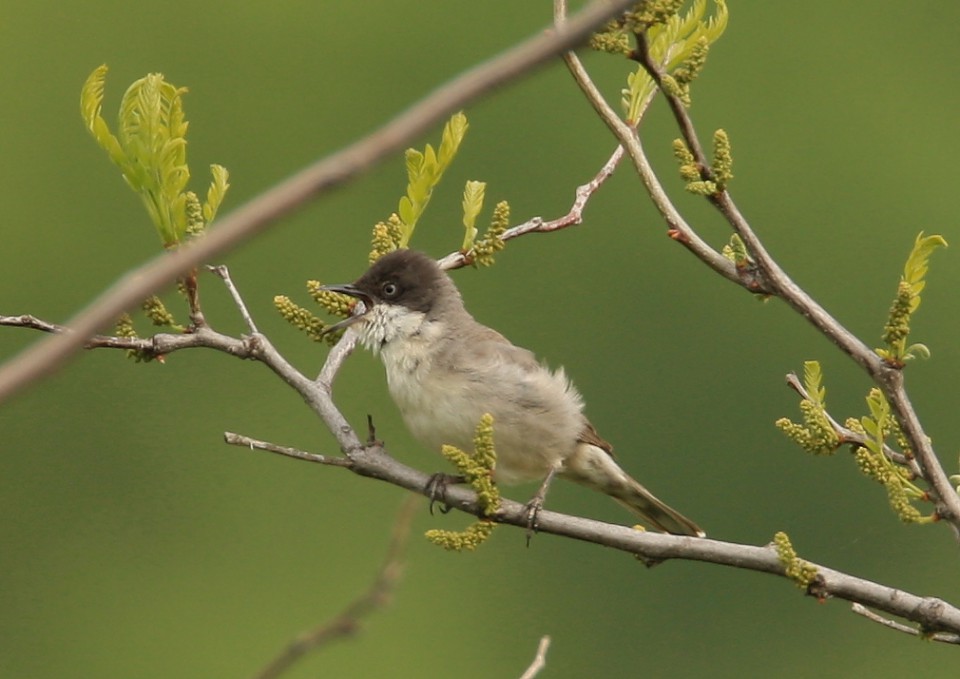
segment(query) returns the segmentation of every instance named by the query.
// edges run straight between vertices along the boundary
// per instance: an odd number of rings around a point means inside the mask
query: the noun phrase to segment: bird
[[[351,316],[326,330],[353,327],[361,344],[380,358],[385,368],[388,390],[412,436],[435,451],[445,443],[470,451],[479,419],[488,413],[493,417],[493,440],[497,458],[492,476],[497,483],[507,485],[537,481],[542,485],[529,504],[531,530],[553,477],[557,476],[607,494],[653,528],[676,535],[706,536],[699,526],[654,496],[617,464],[611,444],[603,440],[583,412],[585,402],[562,368],[551,370],[530,351],[513,344],[499,332],[478,322],[467,310],[456,284],[431,256],[405,247],[380,256],[354,283],[322,286],[327,290],[359,299]]]

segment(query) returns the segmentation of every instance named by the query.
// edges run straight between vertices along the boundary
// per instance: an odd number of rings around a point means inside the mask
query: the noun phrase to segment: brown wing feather
[[[578,437],[578,442],[586,443],[597,447],[605,451],[613,458],[615,458],[613,451],[613,445],[601,438],[595,428],[590,422],[585,420],[584,427]]]

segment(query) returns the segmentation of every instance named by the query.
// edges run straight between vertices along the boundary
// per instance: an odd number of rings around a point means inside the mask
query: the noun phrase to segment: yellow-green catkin
[[[729,137],[723,129],[719,129],[714,133],[713,144],[713,173],[717,184],[722,190],[733,178],[733,174],[732,169],[733,165],[732,152]]]
[[[817,576],[817,568],[810,563],[798,557],[787,534],[781,531],[776,533],[774,537],[774,544],[779,560],[785,571],[785,575],[799,587],[806,590],[813,583]]]
[[[327,327],[325,322],[314,315],[308,310],[296,304],[286,296],[279,295],[274,297],[274,305],[282,317],[294,327],[303,331],[313,340],[318,342],[326,340],[330,341],[334,338],[322,334]]]
[[[884,327],[883,340],[891,349],[904,340],[910,333],[910,327],[909,323],[912,310],[913,291],[909,282],[900,281],[895,299],[892,304],[888,315],[888,319]]]
[[[475,522],[462,531],[451,531],[435,529],[428,530],[424,535],[430,542],[449,551],[474,551],[489,538],[496,524],[489,520],[480,520]]]
[[[202,206],[200,201],[196,194],[192,191],[187,191],[185,208],[187,223],[186,232],[187,238],[195,238],[203,233],[205,225]]]
[[[473,248],[473,262],[475,266],[491,266],[494,262],[494,255],[505,247],[505,241],[501,238],[509,225],[510,213],[510,205],[505,201],[500,201],[495,207],[492,216],[490,226],[481,238],[476,241]]]
[[[374,263],[382,256],[399,248],[402,236],[402,225],[399,217],[395,212],[385,221],[378,222],[373,228],[371,240],[371,249],[368,259],[370,264]]]
[[[128,339],[139,339],[139,336],[135,329],[132,317],[128,314],[124,313],[118,319],[115,326],[115,336]],[[135,349],[128,349],[126,352],[127,357],[138,362],[147,362],[153,359],[153,356],[145,352]]]
[[[780,418],[775,423],[789,438],[809,452],[816,455],[830,455],[834,453],[841,443],[839,437],[820,408],[809,400],[805,399],[800,402],[800,408],[804,423],[795,423],[787,418]]]
[[[151,296],[142,303],[142,308],[146,315],[151,321],[154,326],[163,327],[168,327],[179,331],[183,330],[181,326],[178,326],[173,315],[169,312],[160,298],[156,296]]]
[[[493,417],[489,414],[484,414],[477,426],[474,438],[474,452],[469,454],[454,446],[444,445],[441,450],[444,457],[453,464],[459,474],[463,476],[476,493],[482,514],[486,517],[494,516],[501,506],[501,497],[492,479],[492,473],[496,463],[496,457],[493,438]],[[475,522],[462,531],[430,530],[425,535],[429,541],[448,550],[455,551],[472,551],[489,538],[496,524],[491,520],[484,518]]]
[[[350,296],[344,294],[322,289],[321,282],[314,280],[309,280],[306,284],[307,290],[312,299],[316,302],[329,314],[345,318],[350,316],[357,300]]]

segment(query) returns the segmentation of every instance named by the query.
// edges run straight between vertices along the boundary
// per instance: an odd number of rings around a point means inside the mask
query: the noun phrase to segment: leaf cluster
[[[213,220],[229,187],[227,170],[219,165],[211,165],[212,180],[202,205],[195,194],[186,190],[190,174],[186,156],[186,134],[188,125],[183,112],[182,95],[188,90],[176,87],[165,80],[162,74],[149,74],[131,84],[122,98],[117,123],[117,135],[113,134],[101,114],[107,68],[102,64],[90,74],[82,88],[80,106],[83,119],[92,136],[119,168],[126,183],[139,195],[159,234],[164,247],[171,248],[182,242],[187,235],[200,233],[205,225]]]
[[[924,236],[922,232],[917,237],[906,263],[898,286],[897,293],[892,303],[882,337],[886,347],[876,349],[877,353],[890,364],[896,367],[901,367],[908,361],[918,356],[929,357],[929,349],[923,344],[906,345],[910,331],[910,320],[922,301],[920,294],[925,287],[930,255],[938,248],[947,246],[946,242],[940,235]]]
[[[869,413],[859,418],[849,418],[844,425],[858,443],[853,448],[853,455],[860,471],[885,487],[891,508],[902,521],[909,523],[926,523],[934,520],[932,516],[924,516],[914,503],[928,500],[927,494],[914,483],[915,476],[906,464],[913,456],[907,441],[891,411],[888,403],[879,389],[874,388],[867,394],[866,401]],[[775,423],[790,439],[809,452],[816,455],[829,455],[834,453],[845,441],[829,418],[825,404],[826,389],[822,385],[822,374],[818,361],[809,361],[804,364],[804,390],[806,394],[800,405],[803,423],[796,423],[784,417]]]
[[[802,399],[800,406],[803,422],[798,424],[786,418],[779,418],[775,424],[792,440],[805,450],[816,455],[832,455],[842,443],[827,414],[825,401],[826,389],[822,385],[822,373],[818,361],[806,361],[804,365],[804,382],[807,398]]]
[[[704,67],[710,46],[720,38],[727,26],[728,14],[725,0],[713,0],[714,13],[706,19],[707,0],[695,0],[686,13],[679,13],[683,3],[672,0],[661,0],[641,3],[630,12],[611,22],[590,40],[591,47],[603,51],[630,56],[629,40],[641,31],[644,35],[650,55],[665,73],[664,86],[689,105],[689,86]],[[641,64],[636,70],[628,75],[626,88],[622,90],[622,103],[627,122],[634,126],[639,123],[648,102],[656,89],[656,84]]]

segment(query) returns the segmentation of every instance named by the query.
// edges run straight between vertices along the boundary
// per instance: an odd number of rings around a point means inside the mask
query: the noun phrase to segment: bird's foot
[[[446,500],[446,492],[449,485],[455,485],[465,483],[466,479],[462,476],[448,474],[439,472],[432,475],[428,481],[424,490],[429,500],[429,511],[432,516],[434,512],[434,505],[439,502],[439,511],[444,514],[448,513],[451,509]]]
[[[538,529],[538,522],[539,514],[543,507],[545,498],[538,493],[524,505],[527,517],[526,526],[526,544],[528,548],[532,538]]]
[[[538,524],[539,514],[543,507],[547,493],[553,479],[560,469],[559,464],[552,467],[543,480],[537,491],[531,499],[525,505],[527,517],[526,543],[528,547],[533,536],[538,530]]]

